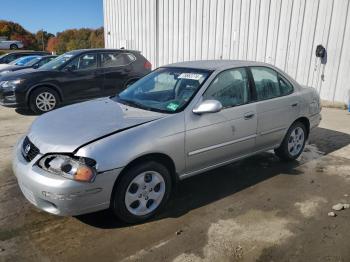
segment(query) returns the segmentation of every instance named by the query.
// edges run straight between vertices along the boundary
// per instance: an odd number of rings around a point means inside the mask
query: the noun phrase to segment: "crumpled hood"
[[[38,147],[41,153],[57,153],[61,152],[68,153],[72,152],[82,145],[110,134],[116,132],[154,120],[164,117],[165,114],[144,110],[128,106],[118,103],[111,99],[107,98],[103,98],[77,104],[61,108],[44,114],[36,119],[33,123],[28,133],[28,137],[34,145]]]

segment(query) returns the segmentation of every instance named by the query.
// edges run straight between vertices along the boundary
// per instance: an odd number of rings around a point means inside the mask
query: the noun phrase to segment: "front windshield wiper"
[[[165,111],[160,109],[153,108],[137,102],[132,100],[129,100],[121,98],[120,97],[119,95],[116,95],[117,100],[126,105],[142,109],[150,111],[165,113],[169,113]]]
[[[136,102],[132,100],[123,99],[118,96],[120,95],[117,95],[118,100],[124,104],[135,107],[148,110],[152,111],[152,108],[150,108],[140,103]]]

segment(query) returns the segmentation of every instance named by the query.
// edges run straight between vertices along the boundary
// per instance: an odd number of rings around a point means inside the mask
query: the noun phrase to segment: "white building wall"
[[[123,48],[140,50],[152,63],[154,67],[179,61],[209,59],[238,59],[262,61],[273,64],[285,71],[297,80],[300,84],[317,87],[323,99],[348,103],[349,99],[350,79],[350,15],[349,10],[350,0],[104,0],[104,12],[105,40],[107,48]],[[328,56],[327,62],[324,66],[315,56],[315,50],[318,43],[326,47]]]

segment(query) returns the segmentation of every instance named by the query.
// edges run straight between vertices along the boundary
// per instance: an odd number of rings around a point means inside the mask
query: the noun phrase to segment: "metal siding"
[[[118,48],[122,47],[139,50],[150,60],[154,67],[179,61],[202,59],[243,59],[263,61],[277,66],[288,73],[303,85],[314,86],[320,93],[323,99],[348,103],[349,99],[350,37],[349,0],[104,0],[105,44],[107,48]],[[325,46],[328,54],[327,62],[324,66],[319,59],[315,57],[315,49],[318,44]]]

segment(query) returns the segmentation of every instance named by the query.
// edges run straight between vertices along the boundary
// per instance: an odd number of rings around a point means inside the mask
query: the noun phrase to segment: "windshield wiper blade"
[[[150,110],[152,109],[142,104],[136,102],[132,100],[123,99],[118,96],[120,95],[117,95],[117,97],[121,102],[126,104],[127,105],[132,106],[143,109]]]

